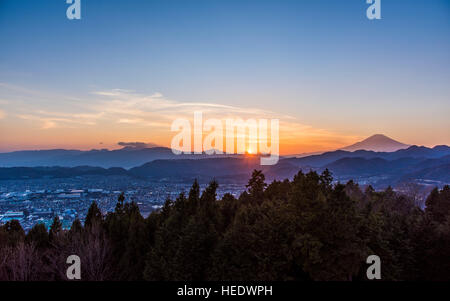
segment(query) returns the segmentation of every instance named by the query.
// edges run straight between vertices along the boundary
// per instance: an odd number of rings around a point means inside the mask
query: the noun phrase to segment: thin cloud
[[[20,115],[16,115],[18,118],[29,121],[33,121],[41,123],[41,129],[50,129],[59,127],[76,128],[76,125],[86,125],[90,126],[95,125],[95,121],[73,119],[61,117],[56,116],[46,117],[34,114],[24,114]],[[58,116],[65,116],[62,114]]]
[[[120,123],[139,123],[139,121],[152,120],[156,119],[163,120],[170,126],[171,122],[175,119],[180,118],[192,118],[194,111],[202,111],[205,115],[209,113],[208,118],[234,118],[238,116],[242,118],[275,118],[292,119],[292,117],[278,114],[270,111],[258,109],[233,106],[207,102],[179,102],[165,98],[162,94],[158,93],[147,96],[133,93],[118,92],[115,90],[111,91],[98,91],[93,93],[102,96],[106,98],[98,103],[96,110],[103,110],[107,113],[122,116],[118,119]]]
[[[117,144],[120,146],[126,147],[139,149],[148,148],[158,147],[159,145],[155,143],[136,142],[118,142]]]
[[[362,138],[334,132],[326,129],[316,128],[302,123],[294,117],[267,110],[209,102],[182,102],[166,98],[162,93],[156,92],[152,94],[140,94],[130,90],[115,89],[89,92],[86,96],[79,98],[40,92],[0,83],[0,87],[7,88],[2,91],[13,90],[13,94],[8,95],[0,94],[0,99],[11,99],[16,104],[8,115],[40,124],[40,129],[45,130],[58,128],[63,129],[67,128],[84,130],[91,127],[94,134],[98,127],[99,131],[110,128],[123,130],[121,137],[127,137],[125,131],[133,131],[135,137],[145,137],[151,134],[154,138],[166,142],[172,134],[170,130],[172,122],[176,119],[181,118],[192,121],[194,112],[201,111],[204,119],[215,118],[220,120],[240,118],[244,120],[251,118],[258,119],[279,119],[280,125],[280,142],[288,146],[297,145],[302,149],[306,149],[320,145],[324,147],[341,147]],[[5,112],[0,112],[0,117],[4,116]],[[52,110],[48,110],[51,106]]]

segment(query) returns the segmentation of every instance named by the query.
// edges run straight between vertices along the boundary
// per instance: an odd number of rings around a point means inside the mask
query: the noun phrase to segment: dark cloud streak
[[[133,148],[139,149],[156,147],[160,146],[154,143],[136,142],[118,142],[118,146],[119,145],[124,147]]]

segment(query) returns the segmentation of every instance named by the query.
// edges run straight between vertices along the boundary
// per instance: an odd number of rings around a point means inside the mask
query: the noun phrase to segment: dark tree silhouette
[[[0,280],[65,280],[67,255],[77,254],[83,262],[82,280],[322,280],[365,280],[367,265],[365,261],[368,255],[376,254],[382,258],[382,280],[450,280],[450,188],[446,186],[440,190],[436,188],[427,197],[425,210],[415,196],[399,194],[390,187],[383,191],[376,191],[370,186],[363,191],[353,180],[344,184],[334,184],[330,172],[326,169],[321,175],[313,171],[305,173],[299,171],[292,180],[275,181],[266,186],[264,173],[255,170],[244,191],[237,199],[229,193],[217,200],[218,183],[214,180],[202,192],[196,179],[188,194],[180,193],[175,200],[167,199],[162,208],[143,218],[136,203],[126,202],[123,193],[119,196],[115,210],[103,216],[95,201],[90,207],[83,226],[77,218],[69,230],[63,230],[59,217],[55,217],[49,231],[41,224],[35,225],[26,235],[19,222],[13,220],[0,227]]]

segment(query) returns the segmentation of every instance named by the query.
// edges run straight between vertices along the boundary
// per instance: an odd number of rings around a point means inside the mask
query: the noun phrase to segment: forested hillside
[[[426,210],[421,210],[411,197],[396,194],[391,188],[376,193],[370,186],[363,191],[353,182],[333,185],[330,173],[326,170],[321,174],[299,172],[292,181],[276,181],[266,185],[263,173],[255,170],[248,182],[247,189],[238,199],[227,193],[221,200],[216,197],[217,182],[213,181],[202,193],[196,181],[189,192],[180,194],[176,200],[168,199],[162,209],[142,218],[137,205],[120,196],[114,212],[103,216],[95,203],[90,207],[84,226],[77,219],[69,231],[63,230],[57,217],[48,232],[43,224],[37,225],[26,234],[18,222],[12,221],[0,227],[0,280],[66,280],[66,258],[73,253],[81,257],[82,280],[346,280],[361,281],[366,279],[366,258],[373,253],[381,258],[382,280],[450,280],[450,188],[446,185],[442,190],[434,189],[426,200]]]

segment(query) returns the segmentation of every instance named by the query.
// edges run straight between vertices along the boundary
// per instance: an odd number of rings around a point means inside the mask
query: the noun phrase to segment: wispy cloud
[[[146,148],[150,148],[159,146],[158,144],[150,142],[149,143],[141,142],[119,142],[117,143],[119,146],[135,148],[139,149]]]
[[[170,126],[171,122],[178,117],[190,118],[195,111],[201,111],[210,118],[235,118],[239,117],[244,118],[256,117],[263,118],[275,118],[292,119],[292,117],[274,113],[271,111],[252,108],[240,107],[208,102],[181,102],[165,98],[161,93],[157,93],[150,95],[144,95],[135,93],[131,93],[116,89],[111,91],[97,91],[92,93],[104,97],[97,104],[95,109],[113,115],[120,115],[123,117],[117,120],[122,123],[131,123],[135,124],[139,123],[148,124],[148,121],[155,120],[166,121],[166,125]],[[128,118],[123,116],[127,115],[131,116]]]
[[[154,136],[166,141],[155,141],[162,144],[167,142],[173,134],[170,130],[172,122],[176,119],[181,118],[192,120],[195,111],[202,111],[204,119],[215,118],[223,120],[230,118],[280,119],[280,142],[287,146],[300,146],[309,150],[312,146],[326,148],[340,147],[353,142],[362,137],[341,134],[325,129],[317,128],[304,124],[294,117],[269,110],[260,109],[251,107],[235,106],[212,102],[185,102],[169,99],[159,92],[146,95],[129,90],[117,89],[93,91],[82,97],[55,95],[0,83],[0,87],[6,88],[14,92],[5,95],[0,92],[0,99],[9,99],[8,96],[13,97],[15,105],[10,115],[36,124],[42,130],[58,129],[60,133],[66,129],[78,129],[91,135],[96,132],[112,129],[126,131],[136,139]],[[4,112],[0,111],[0,118],[4,117]],[[112,141],[115,132],[109,134]],[[115,139],[123,139],[127,137],[123,135]]]
[[[85,125],[95,125],[95,122],[89,121],[82,121],[75,119],[60,117],[53,116],[43,117],[42,115],[34,114],[18,114],[17,117],[24,120],[32,121],[36,121],[41,123],[41,129],[49,129],[63,126],[64,127],[76,128],[76,125],[84,124]],[[59,115],[62,116],[64,115]]]
[[[269,110],[233,106],[209,102],[181,102],[168,99],[159,93],[151,95],[143,95],[132,92],[113,90],[111,93],[104,91],[95,92],[96,95],[101,95],[104,99],[99,102],[98,109],[102,108],[105,115],[116,116],[115,122],[132,126],[154,127],[165,130],[169,129],[172,121],[178,118],[184,118],[191,120],[195,111],[201,111],[203,114],[203,118],[217,118],[223,120],[229,118],[240,118],[244,119],[253,118],[279,119],[280,123],[280,137],[283,143],[305,147],[305,149],[309,149],[308,145],[321,149],[333,148],[337,148],[355,141],[361,138],[361,136],[347,135],[320,128],[315,128],[309,125],[302,123],[294,117]]]

